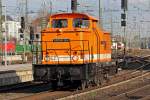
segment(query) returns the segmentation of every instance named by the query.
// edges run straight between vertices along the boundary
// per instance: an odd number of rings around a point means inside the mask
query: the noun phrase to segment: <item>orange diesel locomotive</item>
[[[117,68],[113,67],[109,67],[112,61],[111,56],[111,37],[110,33],[106,32],[104,32],[97,26],[98,20],[95,18],[86,14],[78,13],[64,13],[60,14],[55,14],[51,16],[50,15],[50,20],[47,28],[42,31],[40,45],[41,43],[41,50],[35,50],[36,57],[34,58],[37,58],[36,63],[33,64],[34,78],[35,81],[42,81],[51,82],[52,86],[55,87],[59,86],[63,86],[69,83],[70,84],[77,84],[81,86],[81,88],[85,88],[87,86],[91,83],[98,84],[100,84],[102,80],[108,73],[111,70],[115,71]],[[38,59],[40,54],[41,57],[42,55],[41,59]],[[40,42],[38,41],[32,41],[35,42]],[[33,43],[36,44],[40,44],[38,43]]]

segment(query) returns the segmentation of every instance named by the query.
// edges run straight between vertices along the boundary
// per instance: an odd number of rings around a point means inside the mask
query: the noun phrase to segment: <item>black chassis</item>
[[[57,65],[43,64],[33,64],[33,73],[34,81],[41,81],[45,82],[54,81],[76,81],[81,80],[79,81],[89,80],[93,80],[96,75],[97,71],[97,67],[95,63],[91,63],[89,64],[68,64],[60,65],[62,64]]]

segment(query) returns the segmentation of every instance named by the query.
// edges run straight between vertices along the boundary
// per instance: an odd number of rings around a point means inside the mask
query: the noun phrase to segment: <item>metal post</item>
[[[50,0],[50,12],[49,12],[51,16],[52,12],[52,1]]]
[[[0,45],[2,46],[3,42],[2,27],[2,1],[0,0]],[[2,47],[0,49],[0,58],[3,58],[3,55],[2,57],[3,53]]]
[[[112,9],[111,10],[111,35],[113,36],[114,35],[113,32],[113,20]]]
[[[99,0],[99,24],[102,28],[102,22],[101,15],[102,15],[101,12],[102,14],[101,9],[101,0]]]
[[[25,3],[26,4],[25,7],[25,24],[24,37],[24,47],[22,48],[24,48],[23,61],[26,62],[26,53],[25,55],[26,51],[26,36],[27,32],[28,18],[28,0],[26,0]]]
[[[140,36],[141,32],[141,30],[142,24],[141,26],[142,22],[140,20],[139,24],[139,28],[138,41],[138,46],[139,48],[138,49],[142,48],[141,47],[140,37],[142,36]]]
[[[141,34],[141,23],[143,22],[141,20],[139,20],[139,32],[138,32],[138,46],[137,46],[139,50],[141,46],[140,44],[142,43],[140,42],[140,34]],[[138,8],[138,15],[140,15],[140,8]],[[140,19],[141,19],[141,18]]]
[[[126,55],[126,45],[127,47],[126,40],[126,24],[124,27],[124,58]],[[124,8],[123,12],[124,10],[124,14],[126,14],[126,10]]]
[[[124,27],[124,58],[126,54],[126,45],[127,47],[126,40],[126,27]]]
[[[123,57],[125,64],[125,68],[127,66],[126,57],[126,49],[127,45],[126,40],[127,42],[126,38],[127,40],[126,35],[126,24],[124,27],[124,49],[123,54],[124,52],[124,59]],[[124,14],[126,14],[126,10],[124,8],[123,12],[124,10]]]
[[[99,24],[102,28],[103,27],[102,16],[102,11],[101,4],[101,0],[99,0]]]
[[[76,13],[77,11],[77,0],[71,0],[71,7],[72,13]]]
[[[26,9],[25,12],[26,24],[28,23],[28,0],[26,0],[26,7],[25,5]]]
[[[5,10],[5,67],[7,67],[7,13],[6,9],[7,11],[6,5],[4,6]]]
[[[124,27],[124,42],[123,40],[124,44],[124,62],[125,60],[126,52],[126,48],[127,44],[126,41],[127,43],[126,38],[127,40],[126,35],[126,19],[125,21],[126,18],[127,17],[123,18],[123,22],[124,20],[123,24],[125,25],[121,25]],[[127,1],[129,0],[121,0],[121,9],[123,9],[123,12],[126,17],[126,10],[128,10],[128,2]]]

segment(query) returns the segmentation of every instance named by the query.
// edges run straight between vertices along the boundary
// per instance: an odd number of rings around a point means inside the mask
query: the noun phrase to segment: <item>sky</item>
[[[128,34],[127,35],[134,33],[134,35],[138,35],[140,33],[143,35],[141,36],[146,36],[150,34],[150,24],[147,22],[150,21],[150,0],[128,0],[127,22],[127,30],[126,30]],[[104,29],[113,33],[114,34],[119,34],[123,32],[123,31],[120,25],[121,19],[120,17],[122,12],[121,7],[121,0],[101,0],[102,16],[101,21],[102,19]],[[45,1],[47,7],[50,7],[50,1],[52,2],[52,4],[53,12],[68,11],[70,12],[70,4],[71,0],[33,0],[28,0],[28,11],[38,12],[41,7],[42,9],[43,5],[42,1],[43,2]],[[80,5],[78,7],[78,11],[81,12],[85,12],[96,17],[97,18],[99,18],[99,0],[78,0],[78,2]],[[7,6],[7,12],[9,15],[17,17],[20,13],[20,9],[19,9],[21,5],[20,4],[21,0],[2,0],[4,6],[5,3]],[[34,12],[34,18],[36,14]],[[114,22],[111,24],[109,23]],[[30,15],[32,15],[31,13]]]
[[[53,6],[53,12],[58,12],[60,10],[66,11],[70,11],[70,2],[71,0],[28,0],[28,10],[31,11],[35,11],[35,12],[39,10],[39,9],[43,7],[42,2],[46,2],[48,8],[50,6],[49,3],[51,1]],[[97,17],[98,17],[98,4],[99,0],[78,0],[78,1],[80,5],[78,10],[80,11],[84,11],[85,9],[88,10],[94,10],[91,14]],[[22,1],[26,1],[24,0],[2,0],[3,4],[7,3],[5,4],[9,7],[7,8],[9,13],[12,14],[17,14],[19,13],[18,9],[19,11],[20,2]],[[129,8],[129,10],[134,9],[134,7],[138,7],[142,9],[146,9],[149,8],[150,10],[150,0],[128,0]],[[103,9],[111,9],[120,10],[120,4],[121,0],[101,0],[101,5]]]

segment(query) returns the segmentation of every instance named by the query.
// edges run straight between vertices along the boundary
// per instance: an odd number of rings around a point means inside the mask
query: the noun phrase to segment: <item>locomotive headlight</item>
[[[79,59],[79,57],[77,56],[73,56],[72,59],[74,62],[78,61]]]
[[[79,60],[78,52],[76,51],[74,52],[73,53],[72,59],[75,63],[76,62]]]
[[[62,29],[59,29],[59,32],[62,33],[63,32]]]

